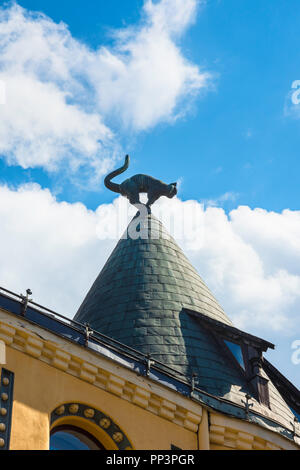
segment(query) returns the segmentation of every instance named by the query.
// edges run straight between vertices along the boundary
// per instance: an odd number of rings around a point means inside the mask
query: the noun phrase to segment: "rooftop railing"
[[[20,314],[28,320],[41,325],[52,331],[59,333],[53,324],[48,323],[48,328],[45,322],[39,321],[36,317],[33,319],[31,314],[33,310],[42,316],[55,321],[66,326],[68,328],[79,334],[80,336],[76,342],[82,345],[88,345],[87,341],[92,341],[100,345],[108,346],[109,348],[114,350],[114,352],[123,354],[132,359],[146,365],[146,369],[155,368],[164,372],[171,376],[175,376],[186,384],[190,383],[189,378],[184,374],[166,365],[159,361],[155,360],[155,357],[145,354],[98,331],[93,330],[88,324],[84,324],[69,318],[37,303],[21,294],[20,295],[0,286],[0,296],[2,291],[6,297],[11,298],[16,301],[21,305]],[[26,311],[22,314],[22,307],[24,304],[24,299],[26,299]],[[65,336],[67,335],[62,332],[64,331],[59,331]],[[75,335],[70,339],[74,339]]]

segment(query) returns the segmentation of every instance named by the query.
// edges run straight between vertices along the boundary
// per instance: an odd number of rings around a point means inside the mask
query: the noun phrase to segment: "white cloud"
[[[203,202],[206,206],[210,206],[214,207],[219,206],[223,206],[225,203],[230,202],[235,202],[239,196],[239,194],[235,192],[229,191],[220,196],[213,199],[204,199]]]
[[[280,213],[274,213],[259,209],[252,210],[248,207],[241,206],[226,215],[223,209],[208,207],[204,214],[204,232],[203,241],[200,245],[187,246],[187,251],[199,271],[236,325],[242,328],[260,328],[267,331],[271,329],[283,332],[292,332],[297,326],[300,307],[300,266],[299,261],[300,239],[300,211],[284,211]]]
[[[14,190],[10,189],[6,186],[0,186],[0,211],[1,229],[0,238],[1,250],[0,284],[18,293],[24,292],[28,286],[33,290],[33,296],[35,300],[44,304],[72,317],[75,309],[96,275],[99,268],[107,257],[114,244],[114,240],[98,240],[96,231],[98,219],[97,212],[89,211],[82,203],[70,204],[64,202],[58,203],[48,190],[43,190],[37,185],[27,185]]]
[[[115,34],[117,41],[114,49],[110,50],[106,48],[99,49],[97,59],[91,72],[92,77],[98,96],[100,109],[105,112],[117,114],[121,119],[123,125],[136,130],[144,130],[155,125],[161,121],[172,121],[184,112],[184,108],[177,106],[182,104],[182,99],[208,86],[210,75],[206,72],[201,72],[198,67],[192,64],[185,58],[177,45],[177,41],[195,17],[197,0],[163,0],[154,4],[149,0],[144,4],[144,21],[136,27]]]
[[[85,48],[73,39],[64,25],[57,25],[43,15],[31,15],[16,4],[9,8],[0,10],[0,78],[6,85],[6,103],[0,107],[0,151],[10,164],[18,164],[25,168],[39,166],[51,170],[55,169],[61,160],[67,160],[71,168],[75,169],[87,161],[93,166],[97,166],[96,157],[100,150],[104,152],[107,145],[111,145],[112,132],[103,124],[101,115],[84,109],[76,95],[86,92],[80,85],[80,81],[73,77],[76,67],[76,59],[85,52]]]
[[[227,216],[223,209],[212,207],[205,208],[196,201],[182,201],[177,198],[170,200],[162,198],[153,207],[154,214],[159,215],[168,229],[177,236],[179,244],[235,324],[240,328],[263,335],[271,330],[289,335],[299,332],[300,284],[300,211],[269,212],[261,209],[252,210],[248,207],[240,206]],[[96,211],[88,210],[82,203],[72,204],[56,201],[48,190],[42,190],[38,185],[22,186],[16,190],[0,185],[0,218],[1,222],[0,241],[0,285],[23,294],[28,286],[33,290],[35,301],[72,317],[115,245],[130,218],[129,205],[125,198],[117,197],[113,203],[100,205]],[[187,223],[183,232],[177,228]]]
[[[146,0],[144,8],[145,12],[151,20],[151,24],[154,28],[163,32],[167,30],[170,35],[177,35],[182,33],[190,24],[195,18],[197,4],[195,0],[187,0],[183,3],[182,0],[165,0],[158,3],[154,3],[150,0]]]
[[[187,60],[178,46],[178,41],[186,29],[195,19],[197,0],[163,0],[154,4],[149,0],[144,3],[142,19],[138,25],[114,32],[114,44],[110,47],[99,46],[95,51],[73,38],[65,24],[57,24],[43,14],[30,13],[16,4],[0,8],[0,81],[6,85],[6,103],[0,106],[0,151],[10,164],[17,164],[25,168],[39,166],[51,171],[59,168],[62,161],[74,172],[87,165],[99,176],[107,171],[119,147],[119,142],[111,127],[120,135],[129,129],[135,132],[147,129],[163,121],[172,121],[184,113],[188,97],[207,86],[209,75]]]
[[[66,104],[66,95],[53,84],[49,83],[44,83],[26,75],[10,76],[2,72],[1,77],[7,83],[6,104],[0,108],[1,121],[0,128],[0,151],[2,155],[6,155],[9,164],[18,164],[25,168],[39,166],[51,170],[55,169],[59,161],[68,156],[70,165],[74,169],[88,159],[92,162],[100,147],[99,140],[108,141],[111,134],[96,114],[89,114],[70,104]]]

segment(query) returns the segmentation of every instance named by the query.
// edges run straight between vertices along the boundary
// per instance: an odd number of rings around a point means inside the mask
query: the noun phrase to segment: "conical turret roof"
[[[134,347],[141,344],[135,339],[139,337],[137,319],[145,316],[157,319],[154,324],[158,325],[158,319],[175,318],[184,308],[190,309],[227,324],[232,324],[215,298],[175,241],[164,228],[161,222],[151,214],[143,220],[140,232],[134,231],[135,226],[130,225],[120,240],[85,298],[74,319],[81,322],[88,322],[93,328],[110,335]],[[155,333],[164,336],[165,328]],[[126,338],[124,329],[129,330]]]
[[[152,215],[148,215],[140,225],[140,234],[131,228],[136,218],[131,222],[86,296],[74,319],[82,323],[88,323],[93,329],[146,354],[150,354],[151,358],[166,365],[190,378],[194,372],[198,377],[198,387],[211,394],[243,405],[245,394],[251,392],[251,386],[245,376],[236,365],[234,360],[229,360],[215,336],[203,324],[203,317],[223,328],[236,330],[215,298],[172,237],[167,233],[160,221]],[[271,410],[255,400],[255,410],[288,424],[293,414],[270,380],[269,383]]]
[[[216,359],[219,377],[223,372],[217,346],[212,343],[195,320],[186,315],[184,309],[189,309],[229,325],[231,322],[215,298],[172,237],[166,231],[160,221],[151,214],[142,223],[138,238],[132,239],[131,224],[120,240],[85,298],[74,319],[83,323],[88,323],[94,329],[144,353],[188,376],[200,368],[207,368],[207,357]],[[210,382],[216,384],[215,376]],[[211,375],[216,375],[216,371]]]

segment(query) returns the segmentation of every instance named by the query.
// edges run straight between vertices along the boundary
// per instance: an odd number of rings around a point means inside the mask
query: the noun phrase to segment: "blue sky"
[[[0,141],[0,184],[3,204],[0,215],[5,222],[1,245],[8,247],[10,271],[0,270],[1,285],[16,291],[30,287],[36,292],[36,300],[64,313],[74,311],[114,245],[115,240],[95,240],[92,235],[94,224],[104,225],[106,211],[113,215],[118,203],[114,194],[103,188],[103,174],[122,161],[125,153],[131,154],[131,165],[127,175],[146,173],[168,182],[180,180],[180,189],[174,213],[189,200],[193,201],[206,225],[206,240],[190,243],[180,241],[184,250],[232,319],[242,328],[276,343],[278,349],[267,357],[299,387],[300,365],[291,361],[292,343],[300,339],[299,315],[300,301],[300,236],[299,187],[300,107],[291,102],[292,83],[300,77],[300,50],[297,44],[300,15],[300,6],[298,1],[220,0],[177,0],[170,16],[169,1],[112,0],[108,2],[87,0],[19,0],[17,4],[2,2],[0,22],[0,79],[7,85],[7,103],[0,106]],[[31,222],[32,230],[20,227],[7,213],[7,207]],[[79,230],[81,237],[70,242],[70,226],[75,229],[79,212],[85,230]],[[27,267],[25,252],[37,246],[31,267]],[[70,273],[87,263],[89,268],[70,282]],[[60,240],[53,241],[48,232],[60,223]],[[21,274],[11,258],[23,260],[24,269]],[[44,259],[50,260],[47,276],[44,272]],[[52,216],[47,219],[43,213],[49,205]],[[63,282],[66,291],[54,294]]]
[[[129,142],[122,136],[133,157],[132,172],[149,171],[164,179],[182,177],[184,181],[181,194],[183,198],[215,198],[229,191],[238,194],[238,203],[280,211],[286,208],[297,209],[299,155],[299,122],[284,116],[285,101],[293,82],[298,76],[299,53],[296,48],[300,11],[296,1],[254,1],[250,2],[220,1],[207,1],[196,21],[182,38],[181,46],[188,58],[211,72],[215,77],[213,81],[214,90],[204,92],[206,96],[196,99],[188,116],[171,126],[162,123],[140,134]],[[29,9],[42,11],[57,22],[62,21],[67,24],[73,36],[95,48],[103,44],[110,44],[109,32],[113,28],[119,28],[139,22],[143,1],[122,2],[115,0],[110,2],[76,1],[44,1],[41,9],[41,1],[25,0],[18,3]],[[75,194],[73,189],[64,188],[66,200],[83,199],[90,208],[98,203],[96,194]],[[7,176],[20,179],[33,177],[15,172]],[[49,185],[48,176],[36,175],[42,183]],[[107,192],[102,197],[107,200],[113,196]],[[169,173],[175,161],[177,170]],[[186,168],[186,157],[193,171]]]

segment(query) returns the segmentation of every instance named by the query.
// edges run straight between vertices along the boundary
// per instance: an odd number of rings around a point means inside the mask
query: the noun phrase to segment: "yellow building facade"
[[[293,441],[245,420],[235,419],[208,408],[146,377],[140,376],[117,363],[74,345],[58,336],[0,309],[0,339],[6,343],[6,361],[5,368],[14,373],[13,402],[10,429],[10,450],[49,450],[50,434],[56,427],[63,425],[72,425],[85,430],[96,438],[106,450],[131,449],[171,449],[171,444],[183,450],[236,449],[298,449],[297,441]],[[3,401],[4,386],[1,382],[1,422],[5,421],[6,414],[2,414],[9,400]],[[4,448],[5,443],[2,436],[1,443]]]

